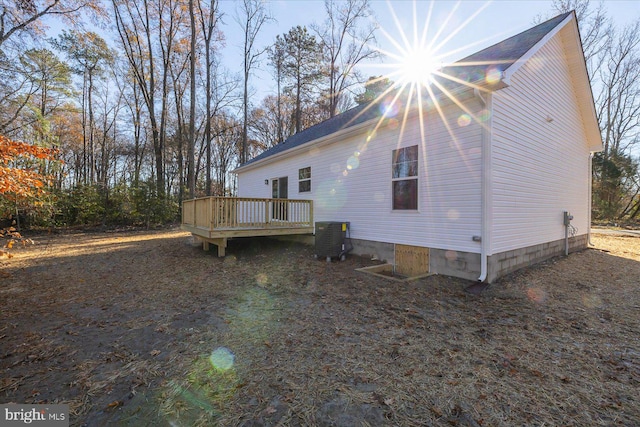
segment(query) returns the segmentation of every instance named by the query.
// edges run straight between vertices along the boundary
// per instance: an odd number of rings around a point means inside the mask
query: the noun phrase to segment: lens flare
[[[326,209],[326,213],[330,213],[339,212],[344,206],[348,197],[347,190],[342,181],[342,179],[336,179],[338,180],[321,182],[318,187],[317,192],[317,203],[319,208]],[[344,173],[349,171],[341,170],[338,172],[341,176],[345,176]]]
[[[532,301],[538,303],[542,303],[546,300],[547,296],[547,294],[544,290],[540,288],[532,287],[533,288],[528,288],[526,292],[527,293],[527,297]]]
[[[234,265],[237,261],[237,260],[236,256],[232,255],[227,255],[229,256],[226,256],[223,262],[226,265]]]
[[[360,162],[357,156],[351,156],[347,161],[347,170],[353,170],[358,168]]]
[[[602,306],[603,305],[603,301],[602,300],[599,296],[595,295],[585,295],[582,297],[582,301],[585,307],[590,308],[597,308]]]
[[[256,284],[263,287],[268,284],[268,276],[264,273],[258,273],[256,276]]]
[[[400,109],[400,103],[396,101],[393,98],[389,97],[384,100],[381,104],[379,108],[383,116],[388,117],[395,117],[398,113]]]
[[[457,121],[459,127],[464,127],[468,126],[471,122],[471,117],[467,114],[463,114],[461,115],[460,115]]]
[[[235,355],[228,348],[224,347],[219,347],[213,350],[209,358],[211,365],[216,369],[220,371],[226,371],[232,368],[234,364],[235,359]]]
[[[499,68],[495,67],[489,67],[486,72],[486,76],[485,78],[486,82],[492,85],[497,83],[501,80],[502,76],[502,72]]]
[[[488,109],[484,109],[480,111],[477,117],[480,122],[486,122],[490,119],[491,115],[490,111]]]
[[[448,249],[445,253],[445,258],[449,261],[455,261],[458,257],[457,251],[449,250]]]

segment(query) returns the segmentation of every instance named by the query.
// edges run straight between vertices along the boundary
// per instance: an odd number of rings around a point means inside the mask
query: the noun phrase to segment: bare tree
[[[216,63],[215,62],[215,54],[216,44],[223,41],[223,36],[218,30],[219,13],[218,8],[219,4],[218,0],[211,0],[205,8],[202,1],[198,1],[198,14],[202,35],[204,41],[205,57],[204,65],[205,69],[205,121],[204,140],[206,153],[206,177],[205,190],[207,195],[213,195],[211,168],[212,168],[211,149],[212,136],[211,125],[213,115],[216,109],[212,108],[212,104],[215,84],[214,79]]]
[[[610,18],[607,17],[604,2],[599,2],[596,8],[592,8],[590,0],[553,0],[552,7],[554,13],[564,13],[575,10],[577,19],[580,24],[580,32],[585,58],[591,74],[597,67],[597,60],[602,51],[606,49],[608,43],[611,37],[610,31],[613,27]]]
[[[58,49],[66,53],[69,59],[76,63],[75,72],[83,76],[83,122],[85,110],[88,114],[88,123],[83,127],[84,131],[85,159],[84,163],[87,170],[83,172],[84,178],[88,177],[89,183],[94,183],[96,179],[96,150],[94,138],[94,130],[95,126],[94,119],[93,103],[94,81],[95,77],[104,71],[105,66],[113,61],[114,53],[108,46],[105,40],[96,33],[72,30],[62,32],[56,39],[52,40],[53,45]]]
[[[239,149],[238,144],[242,131],[240,124],[233,118],[221,112],[215,119],[213,126],[217,141],[215,145],[214,166],[215,166],[217,187],[215,193],[223,196],[228,195],[227,185],[229,172],[234,160],[236,160]]]
[[[336,115],[339,106],[346,93],[353,85],[362,83],[362,78],[356,70],[356,66],[363,61],[376,57],[379,53],[372,47],[376,43],[375,34],[377,27],[373,24],[363,25],[362,23],[372,16],[369,0],[349,0],[343,1],[325,0],[325,9],[327,17],[322,26],[315,25],[311,27],[319,37],[326,58],[328,85],[328,91],[327,95],[329,116],[332,117]]]
[[[21,127],[18,119],[25,108],[39,89],[38,82],[33,79],[32,76],[25,72],[14,64],[9,64],[10,61],[6,61],[0,58],[0,133],[7,135],[11,135]]]
[[[118,90],[122,95],[124,106],[128,110],[130,118],[127,120],[130,126],[127,130],[131,133],[132,144],[125,151],[130,158],[131,167],[129,181],[134,188],[138,188],[140,179],[142,165],[146,149],[146,138],[143,137],[145,128],[143,122],[143,112],[144,104],[141,98],[141,93],[138,82],[133,76],[127,61],[120,58],[114,65],[115,84],[118,86]]]
[[[637,78],[640,74],[640,20],[624,28],[619,34],[612,30],[613,37],[610,46],[602,53],[601,65],[596,74],[598,93],[596,97],[596,111],[603,139],[604,149],[596,159],[596,171],[599,181],[596,186],[601,209],[607,217],[614,216],[620,217],[629,213],[629,203],[625,201],[630,193],[637,192],[638,176],[638,164],[631,156],[640,141],[640,83]]]
[[[294,116],[294,101],[290,98],[282,95],[277,97],[272,95],[264,98],[259,107],[255,108],[251,111],[249,122],[250,136],[255,139],[263,143],[265,149],[272,147],[283,141],[283,129],[292,129],[294,126],[293,120]]]
[[[603,151],[594,156],[594,185],[593,200],[597,215],[606,218],[619,218],[623,216],[638,214],[640,200],[638,199],[640,178],[638,160],[632,156],[640,141],[640,44],[640,19],[618,31],[606,14],[603,2],[593,9],[589,0],[555,0],[553,4],[554,12],[561,13],[575,10],[578,21],[583,47],[595,100],[596,113],[603,141]]]
[[[131,0],[112,0],[117,32],[132,73],[136,81],[147,109],[155,160],[156,192],[162,198],[166,194],[164,161],[166,144],[166,127],[169,92],[170,59],[175,48],[177,32],[184,26],[183,0],[158,0],[154,2],[150,0],[135,1]],[[158,49],[161,63],[158,64]],[[158,92],[161,98],[158,103]]]
[[[274,19],[266,11],[264,4],[261,0],[243,0],[240,7],[236,18],[243,30],[244,37],[243,52],[243,76],[244,80],[243,97],[243,118],[242,141],[240,156],[240,164],[247,161],[248,144],[247,137],[249,105],[248,97],[249,95],[249,79],[252,71],[262,54],[267,51],[268,47],[257,49],[255,45],[258,35],[264,24]]]
[[[282,102],[282,85],[284,77],[285,46],[284,41],[280,35],[276,35],[276,40],[270,50],[269,54],[270,64],[274,69],[277,90],[276,105],[276,144],[284,141],[283,127]]]
[[[173,121],[173,130],[172,134],[173,138],[167,139],[173,139],[176,159],[175,166],[177,170],[178,182],[178,197],[181,201],[184,197],[185,181],[185,175],[184,146],[189,144],[188,137],[188,127],[185,123],[188,117],[185,117],[184,100],[187,89],[187,85],[191,85],[191,79],[188,74],[188,70],[191,60],[191,50],[177,48],[172,51],[170,59],[167,63],[169,67],[169,72],[171,79],[171,92],[173,93],[175,114]],[[190,159],[190,154],[187,154],[187,169],[193,167],[195,159],[195,140],[194,143],[193,151],[194,155],[194,159]],[[187,191],[189,184],[189,178],[187,178]],[[170,145],[168,140],[166,146]]]
[[[195,198],[195,173],[194,169],[195,159],[195,118],[196,96],[196,21],[194,4],[194,0],[189,0],[190,24],[191,35],[190,40],[190,99],[189,122],[189,136],[187,150],[188,163],[187,172],[187,177],[189,193],[190,197]]]
[[[613,152],[628,152],[637,141],[640,124],[640,85],[637,80],[640,75],[640,19],[634,23],[622,29],[619,35],[612,29],[612,41],[601,56],[601,66],[594,77],[600,89],[596,99],[598,121],[603,132],[604,152],[605,156]]]
[[[33,35],[41,35],[43,31],[41,24],[41,18],[48,16],[59,16],[68,24],[75,26],[79,25],[82,18],[88,16],[94,18],[107,16],[99,0],[54,0],[6,1],[2,0],[0,4],[0,47],[13,36],[23,33],[29,33]]]

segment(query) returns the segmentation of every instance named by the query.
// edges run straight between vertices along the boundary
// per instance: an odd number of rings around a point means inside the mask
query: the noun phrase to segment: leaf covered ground
[[[493,285],[478,296],[463,291],[470,282],[441,276],[400,283],[354,271],[374,262],[355,256],[330,264],[313,258],[313,247],[261,239],[232,240],[223,260],[203,251],[188,234],[177,230],[145,232],[81,233],[33,236],[34,246],[13,246],[11,259],[0,258],[0,403],[69,403],[72,425],[189,426],[193,425],[252,426],[460,425],[467,426],[554,425],[640,425],[640,237],[593,235],[594,248],[517,272]]]

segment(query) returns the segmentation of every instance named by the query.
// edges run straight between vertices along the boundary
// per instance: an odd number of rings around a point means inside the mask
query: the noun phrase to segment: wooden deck
[[[248,237],[303,234],[313,234],[313,204],[311,200],[273,199],[228,197],[206,197],[183,201],[181,228],[202,239],[204,249],[208,250],[211,243],[218,247],[218,256],[224,256],[228,238],[237,237]]]

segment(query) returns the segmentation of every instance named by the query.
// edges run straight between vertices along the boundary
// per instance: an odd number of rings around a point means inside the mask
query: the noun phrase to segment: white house
[[[570,11],[458,61],[434,77],[429,90],[423,90],[423,102],[406,104],[406,95],[392,101],[395,95],[355,108],[297,134],[237,168],[239,197],[283,197],[313,200],[314,221],[348,221],[355,254],[371,254],[395,264],[398,250],[411,250],[428,257],[428,272],[490,282],[505,274],[556,255],[587,247],[590,226],[591,153],[603,149],[575,14]]]

